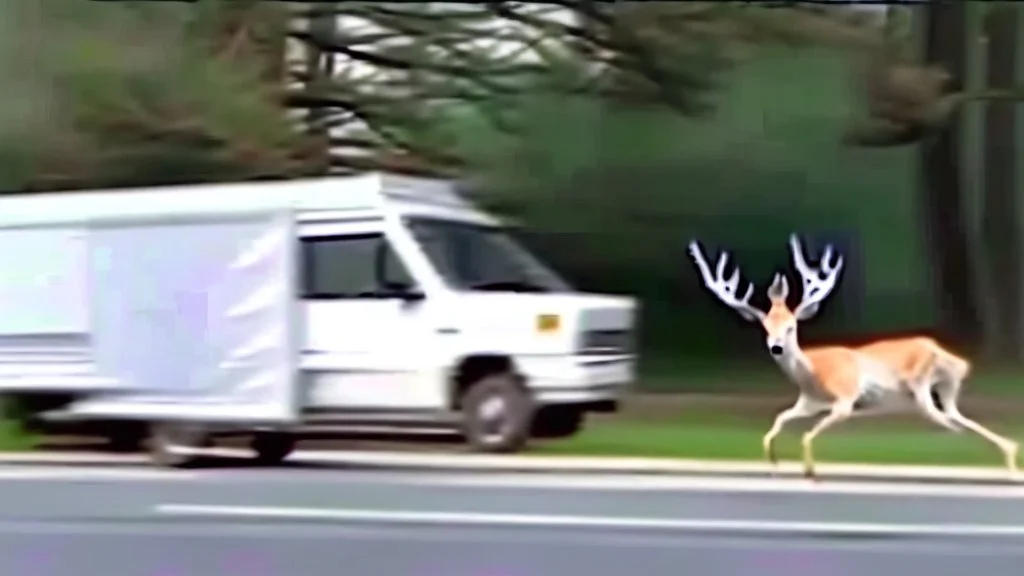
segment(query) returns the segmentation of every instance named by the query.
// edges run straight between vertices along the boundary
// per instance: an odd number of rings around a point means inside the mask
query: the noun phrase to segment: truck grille
[[[629,354],[633,353],[633,334],[631,330],[588,330],[583,333],[579,353],[586,355],[596,355]]]

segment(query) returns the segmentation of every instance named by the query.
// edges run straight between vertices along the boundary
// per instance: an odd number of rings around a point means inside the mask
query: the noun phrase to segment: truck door
[[[431,321],[431,303],[380,229],[371,222],[311,226],[302,231],[302,285],[306,337],[302,365],[308,375],[308,406],[327,408],[414,410],[442,409],[445,405],[446,387],[442,363],[433,352],[435,333]]]

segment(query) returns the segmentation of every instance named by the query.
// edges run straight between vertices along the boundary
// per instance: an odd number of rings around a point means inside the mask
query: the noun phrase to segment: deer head
[[[785,276],[777,272],[767,292],[771,306],[767,313],[748,303],[755,287],[750,283],[741,298],[739,294],[740,271],[738,266],[727,279],[728,252],[721,252],[713,273],[698,244],[694,239],[689,245],[689,251],[697,266],[706,287],[722,302],[735,310],[746,320],[759,322],[766,332],[766,345],[773,356],[784,357],[798,351],[797,324],[816,315],[822,302],[834,289],[843,265],[843,257],[834,257],[832,245],[826,246],[818,268],[810,267],[805,258],[798,238],[795,234],[790,237],[789,243],[794,264],[802,279],[803,289],[801,302],[793,309],[788,306],[789,285]]]

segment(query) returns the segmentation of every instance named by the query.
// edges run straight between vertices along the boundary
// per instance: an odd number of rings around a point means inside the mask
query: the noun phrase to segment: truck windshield
[[[460,290],[521,292],[573,292],[572,286],[535,258],[502,228],[452,221],[423,218],[408,218],[406,222],[415,239],[423,248],[428,258],[450,287]]]

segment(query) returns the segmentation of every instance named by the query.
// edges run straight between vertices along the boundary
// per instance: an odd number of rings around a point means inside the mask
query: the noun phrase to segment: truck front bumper
[[[630,355],[611,356],[581,356],[533,357],[517,360],[520,369],[527,378],[527,384],[537,402],[542,405],[565,404],[584,404],[596,411],[614,411],[622,397],[630,390],[635,379],[635,358]]]

